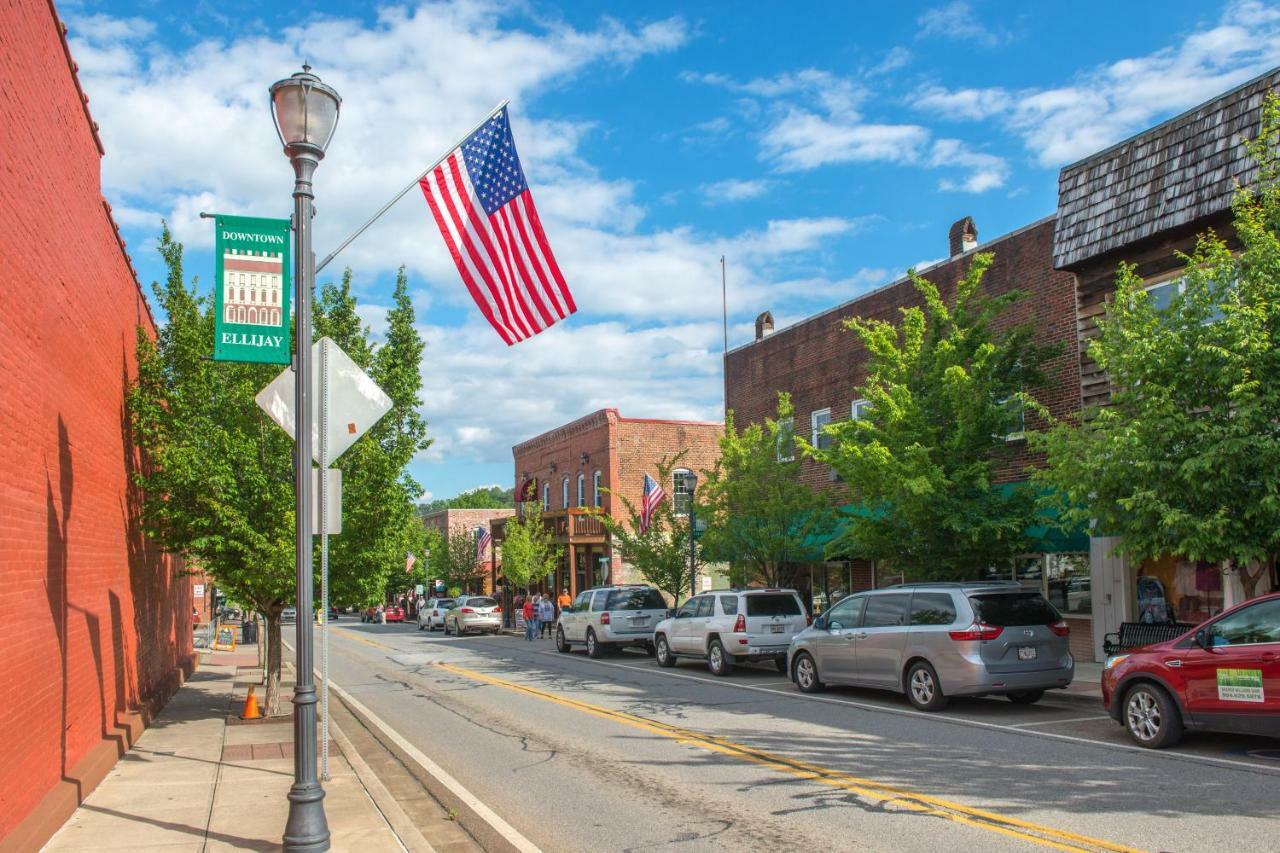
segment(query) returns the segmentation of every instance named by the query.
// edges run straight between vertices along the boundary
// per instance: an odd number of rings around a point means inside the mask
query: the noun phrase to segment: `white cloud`
[[[903,46],[895,46],[887,52],[881,61],[869,69],[867,73],[874,76],[886,74],[904,67],[912,61],[912,53]]]
[[[775,162],[782,172],[808,170],[830,164],[877,161],[908,163],[915,161],[929,137],[929,131],[922,126],[906,124],[882,124],[835,120],[796,108],[789,112],[764,132],[761,139],[762,157]]]
[[[951,118],[979,119],[994,117],[1018,135],[1042,166],[1051,167],[1085,157],[1153,124],[1163,117],[1197,105],[1280,64],[1280,10],[1252,0],[1228,4],[1214,26],[1191,33],[1179,42],[1146,55],[1094,67],[1078,75],[1071,83],[1057,87],[1009,92],[999,88],[947,90],[937,86],[921,90],[912,102],[915,107]]]
[[[1007,32],[990,28],[979,21],[971,5],[963,0],[957,0],[943,6],[927,10],[916,20],[919,26],[918,37],[933,37],[947,39],[968,41],[987,47],[993,47],[1008,41],[1012,38]]]
[[[733,202],[753,199],[765,194],[772,187],[774,182],[762,179],[745,180],[737,179],[729,179],[722,181],[704,184],[701,188],[708,203]]]
[[[955,139],[939,139],[934,142],[929,158],[930,164],[938,168],[951,168],[966,173],[958,180],[943,177],[938,188],[943,191],[957,191],[980,193],[1003,186],[1008,178],[1009,170],[1007,162],[1001,157],[968,149],[964,143]]]

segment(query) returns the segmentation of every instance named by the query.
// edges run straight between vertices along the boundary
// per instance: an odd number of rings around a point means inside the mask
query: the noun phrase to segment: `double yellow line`
[[[1064,851],[1113,851],[1117,853],[1141,853],[1136,849],[974,808],[929,795],[918,793],[743,745],[714,736],[558,695],[483,673],[440,662],[439,668],[459,676],[531,696],[588,714],[759,765],[804,779],[853,793],[879,804],[896,806],[909,811],[941,818]]]

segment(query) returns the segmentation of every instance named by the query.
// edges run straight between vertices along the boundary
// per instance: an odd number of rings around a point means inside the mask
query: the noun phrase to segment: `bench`
[[[1104,652],[1108,655],[1178,638],[1196,626],[1191,623],[1167,623],[1159,624],[1123,622],[1118,632],[1109,633],[1104,636]]]

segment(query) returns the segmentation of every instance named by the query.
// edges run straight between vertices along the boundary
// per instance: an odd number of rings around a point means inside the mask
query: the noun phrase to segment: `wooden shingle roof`
[[[1054,245],[1054,267],[1065,269],[1137,242],[1156,233],[1184,226],[1229,209],[1237,179],[1243,184],[1253,180],[1255,169],[1243,143],[1259,134],[1261,107],[1266,92],[1280,85],[1280,68],[1276,68],[1202,105],[1061,170],[1059,180],[1059,203]]]

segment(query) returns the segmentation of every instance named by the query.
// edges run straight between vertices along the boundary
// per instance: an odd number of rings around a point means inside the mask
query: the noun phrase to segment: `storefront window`
[[[1088,555],[1083,553],[1061,553],[1046,555],[1046,573],[1045,596],[1061,613],[1068,615],[1090,615],[1092,611],[1091,604],[1091,584],[1090,567]]]
[[[1222,576],[1218,566],[1214,564],[1170,557],[1147,561],[1139,566],[1136,579],[1135,608],[1138,621],[1148,623],[1166,623],[1170,622],[1199,623],[1219,613],[1223,610],[1223,589]]]

